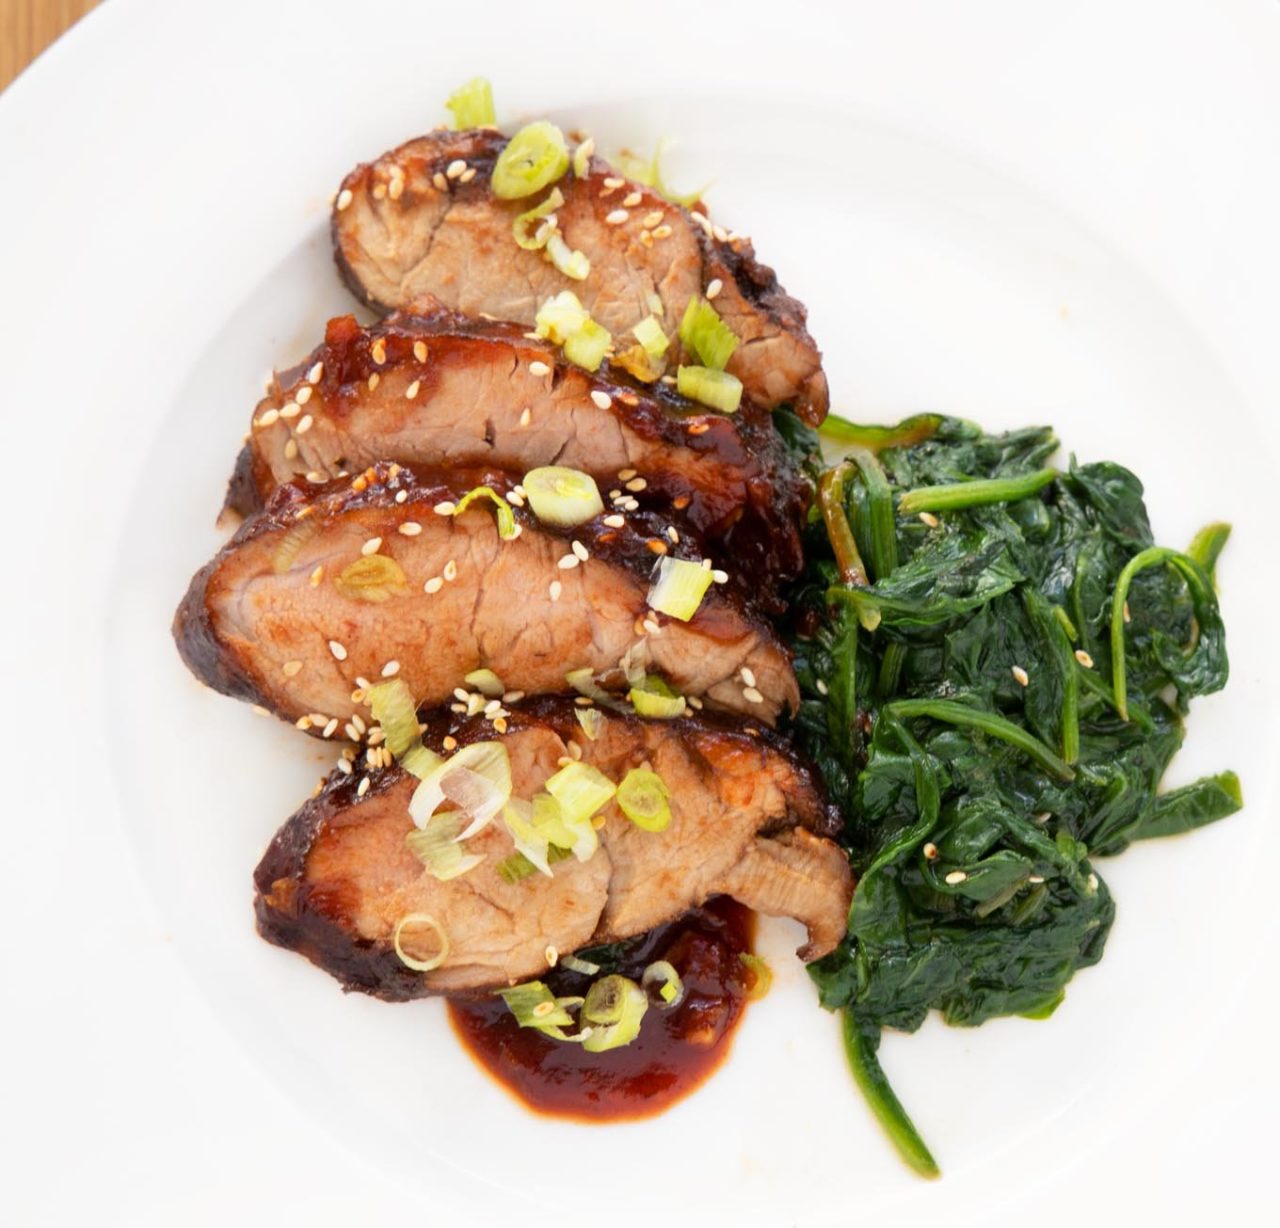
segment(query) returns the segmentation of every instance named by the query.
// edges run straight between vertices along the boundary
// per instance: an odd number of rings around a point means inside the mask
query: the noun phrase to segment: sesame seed
[[[448,184],[443,174],[438,171],[432,177],[433,185],[440,191],[448,191]]]
[[[660,539],[651,539],[646,542],[647,548],[652,552],[658,555],[664,555],[668,553],[668,548],[665,542]]]
[[[818,679],[815,684],[816,688],[820,694],[824,696],[828,695],[829,691],[827,683],[823,679]]]
[[[583,563],[589,559],[589,553],[585,546],[578,540],[574,540],[571,544],[571,548],[573,552]]]
[[[385,678],[395,677],[400,671],[400,663],[394,659],[387,662],[383,667],[381,671],[381,676]]]
[[[720,293],[723,287],[723,281],[719,278],[715,278],[706,286],[705,296],[707,300],[712,300]]]
[[[625,498],[620,501],[619,506],[625,511],[629,511],[633,512],[639,509],[639,503],[634,498]]]
[[[434,512],[439,515],[444,516],[452,516],[456,509],[456,505],[451,501],[443,501],[434,506]]]
[[[282,665],[282,671],[286,677],[292,678],[298,674],[304,666],[302,660],[290,660]]]
[[[753,704],[759,704],[764,702],[764,698],[761,692],[753,686],[746,686],[743,691],[743,697],[749,702]]]
[[[706,422],[696,422],[690,424],[687,429],[688,434],[694,436],[699,436],[706,433],[710,428],[710,424]],[[666,377],[663,377],[665,382]]]
[[[416,398],[420,389],[420,381],[416,379],[407,387],[405,395],[407,399],[412,400]]]
[[[325,474],[315,470],[311,470],[305,476],[307,481],[313,484],[323,484],[327,479]]]
[[[701,710],[703,707],[703,703],[701,699],[695,696],[688,696],[685,701],[696,710]]]
[[[336,764],[337,769],[345,775],[351,775],[353,770],[350,762],[340,757]]]
[[[413,351],[415,359],[420,363],[425,362],[428,356],[428,350],[425,342],[419,340],[414,342]]]
[[[662,222],[664,215],[661,210],[655,210],[645,215],[642,221],[642,225],[650,229],[658,225]],[[639,200],[634,203],[639,203]]]
[[[423,591],[427,594],[433,594],[439,591],[443,586],[444,582],[442,577],[438,576],[430,577],[425,583]]]
[[[619,480],[624,482],[637,476],[637,471],[632,468],[619,470],[617,476]]]
[[[476,176],[477,172],[476,168],[470,167],[459,176],[459,182],[463,184],[470,183]]]
[[[306,731],[311,729],[313,723],[309,715],[304,715],[295,720],[295,727],[301,730]]]
[[[357,796],[362,797],[367,793],[370,787],[370,780],[368,776],[364,776],[361,781],[357,789]]]
[[[347,651],[344,645],[338,641],[331,640],[327,643],[331,653],[337,660],[342,661],[346,660],[348,655]]]
[[[279,419],[280,415],[279,410],[275,408],[270,408],[261,415],[255,422],[255,426],[264,427],[272,425]]]
[[[642,199],[642,195],[640,191],[633,191],[623,198],[622,205],[626,208],[633,208],[639,205]]]
[[[419,535],[422,531],[422,527],[418,522],[412,521],[406,521],[398,526],[398,532],[402,535],[408,537],[413,537]]]
[[[527,427],[531,421],[531,409],[526,407],[522,412],[519,419],[519,425],[522,427]]]
[[[1091,655],[1083,649],[1075,650],[1074,656],[1078,663],[1085,668],[1093,668],[1095,663]]]
[[[326,724],[329,718],[325,714],[313,712],[309,714],[314,725],[322,727]]]
[[[367,387],[370,392],[374,391],[378,386],[380,382],[380,377],[379,373],[375,372],[368,377],[367,383]]]
[[[935,528],[939,526],[940,522],[937,516],[927,511],[918,514],[919,520],[929,528]]]
[[[408,498],[408,490],[401,490],[396,493],[394,500],[397,504],[402,504],[406,502]]]
[[[467,705],[455,703],[450,705],[450,710],[455,713],[465,715],[467,711]]]
[[[500,734],[505,734],[508,730],[509,726],[504,716],[497,716],[493,721],[494,729]]]
[[[724,228],[715,224],[712,228],[712,235],[718,242],[725,243],[729,241],[729,234]]]
[[[740,676],[742,680],[747,686],[754,687],[756,683],[756,679],[753,671],[748,666],[743,666],[740,671]]]
[[[252,711],[257,715],[265,717],[271,715],[268,709],[260,705],[252,705]]]
[[[945,877],[944,882],[949,885],[957,885],[964,882],[968,876],[966,872],[961,870],[956,870],[948,873]]]
[[[369,556],[377,553],[381,546],[383,540],[380,536],[376,536],[367,540],[363,545],[361,549],[362,555]]]
[[[375,363],[382,366],[386,360],[386,344],[384,338],[377,338],[370,348],[370,356]]]
[[[709,234],[711,233],[711,224],[704,214],[696,210],[692,210],[690,214],[691,218],[705,231]]]
[[[288,420],[297,417],[301,411],[300,407],[296,401],[291,401],[282,406],[279,412],[282,419]]]
[[[612,403],[611,397],[605,392],[598,390],[593,390],[590,394],[591,399],[596,406],[602,410],[606,410],[610,408]]]
[[[451,559],[446,564],[442,573],[443,577],[446,582],[451,582],[456,579],[458,572],[456,561]]]
[[[305,385],[298,389],[294,398],[298,405],[302,405],[307,403],[311,398],[313,390],[309,385]]]
[[[367,725],[361,716],[357,713],[353,713],[351,719],[352,724],[356,727],[359,735],[363,736],[367,731]],[[360,679],[356,680],[363,683],[364,689],[367,690],[370,684],[365,680]]]
[[[1028,876],[1028,882],[1031,884],[1039,884],[1044,882],[1045,880],[1044,876],[1040,875],[1033,875]]]
[[[1014,678],[1020,686],[1025,687],[1029,686],[1029,676],[1026,670],[1018,665],[1014,665],[1011,671]]]
[[[360,740],[360,733],[352,723],[348,722],[344,727],[344,732],[349,740],[356,741]]]
[[[299,435],[304,434],[310,429],[314,421],[312,414],[307,414],[297,423],[296,432]]]
[[[610,176],[604,179],[603,183],[605,187],[614,190],[623,186],[625,182],[624,178]]]
[[[467,168],[467,164],[465,160],[461,159],[455,159],[446,168],[445,175],[447,179],[455,179],[462,175]]]
[[[1096,893],[1099,887],[1099,880],[1096,874],[1091,873],[1086,880],[1086,886],[1091,893]]]
[[[324,369],[324,365],[322,361],[317,361],[309,370],[306,377],[309,383],[313,385],[318,384],[323,375]]]
[[[680,541],[680,536],[678,530],[673,526],[669,526],[666,530],[666,535],[671,542],[678,545]]]
[[[626,523],[625,516],[614,514],[603,517],[603,523],[607,526],[613,528],[620,528],[625,526]]]
[[[637,477],[625,483],[625,490],[637,493],[647,489],[647,481],[643,478]]]
[[[344,188],[339,193],[336,202],[337,211],[343,211],[352,203],[353,195],[349,189]]]
[[[927,842],[922,849],[923,855],[929,860],[935,860],[939,856],[936,844],[932,842]]]
[[[336,731],[339,725],[339,719],[334,717],[325,725],[322,736],[325,738],[331,738]]]
[[[1123,605],[1122,613],[1123,621],[1127,624],[1131,622],[1131,614],[1128,601],[1126,600]]]
[[[558,601],[562,592],[562,583],[558,579],[551,582],[549,586],[549,596],[551,601]]]
[[[536,360],[530,363],[529,370],[532,375],[541,377],[550,374],[550,368],[548,364],[539,360]]]
[[[646,617],[641,625],[647,634],[654,635],[660,634],[662,629],[660,625],[654,619]]]
[[[524,507],[525,503],[524,495],[520,492],[518,488],[513,488],[506,496],[508,502],[517,507]]]
[[[284,454],[285,458],[291,460],[296,459],[299,453],[298,445],[295,439],[291,438],[287,442],[284,449]]]
[[[568,570],[577,567],[580,561],[579,557],[574,553],[569,553],[559,559],[557,565],[560,570]]]
[[[605,221],[607,225],[620,225],[626,222],[629,217],[628,210],[619,208],[612,211],[606,216]]]
[[[451,735],[446,735],[442,740],[442,748],[449,751],[456,749],[458,745],[457,739]]]
[[[652,234],[655,239],[660,240],[670,237],[673,232],[672,227],[666,223],[652,230]]]
[[[1038,825],[1043,825],[1047,823],[1052,816],[1051,812],[1038,812],[1032,816],[1032,821]]]

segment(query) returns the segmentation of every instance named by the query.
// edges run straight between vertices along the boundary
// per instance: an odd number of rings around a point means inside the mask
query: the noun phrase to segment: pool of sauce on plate
[[[685,996],[677,1007],[665,1009],[651,1003],[638,1036],[630,1045],[601,1053],[587,1053],[577,1044],[553,1041],[534,1029],[519,1027],[501,998],[449,1001],[449,1019],[467,1051],[500,1083],[531,1109],[550,1115],[588,1121],[616,1121],[656,1115],[700,1086],[724,1059],[754,983],[754,975],[738,956],[751,951],[755,915],[730,899],[719,898],[640,938],[623,944],[619,963],[604,967],[599,975],[617,971],[638,981],[647,963],[663,958],[673,964],[685,985]],[[541,978],[557,996],[582,996],[593,978],[556,967]]]

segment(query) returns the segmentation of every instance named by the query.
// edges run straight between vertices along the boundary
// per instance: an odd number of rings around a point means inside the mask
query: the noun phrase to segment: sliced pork
[[[526,337],[520,327],[445,316],[398,315],[370,329],[361,328],[351,316],[331,320],[323,343],[303,363],[278,377],[258,406],[228,502],[243,515],[255,511],[278,484],[296,479],[321,483],[386,458],[416,465],[496,466],[518,472],[553,464],[590,472],[604,493],[614,489],[648,507],[673,508],[725,557],[751,562],[757,577],[784,580],[797,574],[803,562],[800,533],[810,486],[786,453],[767,412],[747,404],[734,416],[704,410],[660,384],[648,387],[609,367],[595,376],[563,360],[557,348]]]
[[[589,257],[591,270],[584,281],[569,281],[537,252],[523,249],[513,240],[512,221],[548,194],[515,201],[498,199],[490,189],[490,174],[507,138],[493,130],[439,131],[409,142],[348,174],[335,200],[331,227],[336,258],[344,279],[362,301],[383,312],[430,303],[474,316],[486,316],[530,326],[541,303],[564,289],[572,289],[597,322],[626,344],[636,323],[655,313],[673,338],[689,300],[696,295],[714,296],[714,306],[741,342],[727,369],[742,380],[746,396],[767,409],[786,404],[811,423],[821,422],[828,408],[828,390],[819,352],[807,330],[805,309],[782,289],[773,270],[757,262],[750,241],[713,225],[702,211],[673,204],[648,187],[624,179],[602,160],[593,158],[583,178],[568,172],[556,185],[565,201],[555,214],[565,243]],[[681,354],[675,344],[666,356],[672,371]]]
[[[800,956],[810,960],[828,952],[842,936],[853,884],[846,857],[827,837],[839,824],[810,773],[773,734],[739,721],[703,717],[664,722],[607,714],[593,739],[583,733],[572,702],[550,699],[513,706],[503,740],[512,764],[513,796],[531,798],[569,755],[619,781],[630,768],[646,765],[661,776],[670,793],[672,823],[661,833],[638,829],[611,801],[604,810],[599,849],[586,862],[571,858],[553,863],[551,878],[536,872],[512,883],[498,872],[515,847],[500,819],[465,843],[485,860],[459,877],[439,882],[405,843],[414,827],[407,808],[418,781],[395,767],[346,775],[339,773],[280,830],[255,873],[259,931],[271,941],[302,953],[350,988],[394,1000],[507,985],[546,972],[548,947],[562,953],[643,932],[719,894],[730,894],[759,911],[801,919],[810,933]],[[399,960],[391,942],[398,921],[413,913],[432,916],[446,934],[450,951],[438,970],[416,973]],[[483,719],[434,717],[423,737],[434,750],[497,736]]]
[[[677,693],[769,723],[799,702],[788,653],[766,622],[751,613],[731,581],[712,585],[689,622],[669,618],[646,606],[653,570],[663,555],[699,558],[699,545],[686,537],[673,544],[650,514],[606,513],[569,532],[546,530],[524,507],[503,508],[518,536],[502,539],[492,498],[483,496],[453,516],[468,491],[486,486],[498,496],[513,495],[514,478],[498,471],[413,472],[396,464],[381,464],[352,479],[312,488],[286,484],[194,579],[174,621],[175,639],[187,665],[206,684],[332,737],[351,717],[354,692],[379,679],[398,675],[421,707],[446,703],[472,670],[491,669],[511,690],[535,694],[568,691],[567,672],[660,674]]]

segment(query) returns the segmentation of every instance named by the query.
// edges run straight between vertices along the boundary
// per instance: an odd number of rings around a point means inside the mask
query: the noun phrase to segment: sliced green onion
[[[671,824],[672,816],[669,804],[670,793],[661,777],[653,771],[643,768],[635,768],[628,771],[617,790],[617,804],[627,818],[644,831],[659,832],[664,830]]]
[[[475,690],[489,698],[500,698],[504,693],[506,688],[497,674],[488,669],[480,669],[467,673],[464,677],[464,681]]]
[[[636,1038],[649,1004],[647,995],[641,987],[628,978],[614,974],[594,982],[588,991],[581,1009],[582,1018],[592,1027],[584,1042],[584,1050],[591,1052],[602,1052],[627,1045]]]
[[[570,361],[593,373],[598,369],[606,355],[612,342],[611,333],[589,317],[581,329],[566,339],[563,347],[565,355]]]
[[[570,160],[564,136],[560,129],[546,121],[538,121],[522,128],[512,137],[497,159],[491,175],[491,188],[498,199],[519,199],[529,196],[561,178],[569,166]]]
[[[559,959],[559,966],[573,972],[589,976],[594,976],[600,971],[601,965],[580,958],[574,955],[562,955]]]
[[[656,985],[658,996],[666,1009],[671,1009],[680,1004],[685,994],[685,988],[683,982],[674,966],[666,960],[660,960],[649,964],[644,970],[641,980],[641,986],[647,990]]]
[[[669,347],[670,343],[659,319],[653,314],[640,321],[633,329],[632,332],[645,351],[651,358],[660,359]]]
[[[496,742],[476,742],[462,747],[423,778],[410,800],[409,811],[417,827],[425,828],[429,819],[446,799],[471,818],[471,824],[458,838],[465,839],[475,834],[495,818],[510,798],[512,785],[510,762],[505,746]]]
[[[548,857],[551,841],[545,827],[539,828],[534,821],[534,809],[533,804],[513,797],[503,809],[503,819],[517,851],[522,855],[540,872],[548,877],[552,875]]]
[[[597,739],[604,722],[603,714],[596,708],[575,707],[575,715],[577,720],[587,737],[593,741]]]
[[[458,838],[461,828],[462,817],[459,811],[447,811],[433,816],[424,829],[411,831],[406,836],[406,844],[412,853],[420,859],[431,874],[439,881],[447,881],[465,874],[485,860],[483,855],[467,853]]]
[[[573,155],[572,164],[575,177],[579,179],[585,178],[589,174],[591,157],[594,152],[594,141],[590,137],[577,145]]]
[[[421,972],[430,972],[441,966],[449,954],[450,944],[445,930],[431,915],[424,913],[410,913],[400,919],[396,925],[393,936],[393,944],[395,952],[402,962],[411,969]],[[426,926],[433,931],[439,942],[439,952],[427,959],[420,959],[407,953],[402,946],[403,931],[410,926]]]
[[[407,593],[405,572],[394,559],[381,553],[360,557],[344,568],[335,579],[335,586],[342,595],[348,598],[378,603]]]
[[[650,356],[640,344],[634,344],[622,351],[614,354],[611,358],[611,365],[622,369],[641,382],[652,383],[662,375],[664,366]]]
[[[537,872],[537,867],[521,853],[516,852],[506,858],[494,868],[503,881],[512,885],[525,879]],[[551,844],[547,851],[547,862],[553,864],[573,856],[570,850]]]
[[[500,538],[505,541],[513,540],[518,534],[512,506],[489,486],[480,486],[468,491],[457,503],[452,514],[455,518],[462,514],[477,499],[486,498],[492,501],[496,509],[497,525]]]
[[[399,760],[399,767],[422,780],[443,762],[443,758],[420,743],[410,747]]]
[[[722,371],[739,344],[738,338],[724,322],[708,301],[696,295],[689,300],[679,327],[679,337],[686,350],[705,366],[716,371]]]
[[[555,233],[556,228],[554,220],[540,225],[534,225],[552,216],[556,210],[564,204],[564,197],[558,188],[554,188],[542,203],[518,215],[512,223],[513,235],[518,246],[525,250],[539,250],[545,248],[551,235]]]
[[[562,768],[546,781],[545,789],[558,803],[563,820],[572,825],[591,818],[614,797],[618,787],[601,772],[587,763],[573,762]]]
[[[678,194],[664,182],[661,171],[661,157],[670,143],[670,138],[664,138],[657,142],[652,160],[646,160],[624,149],[618,155],[614,161],[621,173],[636,182],[655,189],[664,198],[674,203],[688,207],[698,202],[709,187],[709,183],[687,194]]]
[[[576,527],[603,513],[604,507],[596,482],[589,474],[575,469],[558,466],[546,466],[533,469],[524,476],[522,484],[530,507],[541,522],[557,527]]]
[[[565,681],[573,690],[602,704],[611,705],[616,703],[616,697],[598,684],[595,680],[594,672],[588,667],[567,671]]]
[[[471,128],[496,126],[496,119],[491,86],[487,79],[477,76],[461,86],[450,95],[445,104],[452,115],[454,128],[459,130]]]
[[[761,958],[751,953],[741,952],[738,957],[740,961],[747,969],[752,979],[745,996],[750,1000],[761,1000],[768,992],[772,983],[772,971],[768,964]]]
[[[536,829],[545,834],[553,847],[566,850],[580,861],[588,861],[599,848],[598,834],[590,816],[566,814],[558,801],[548,793],[540,793],[533,798],[533,823]],[[548,862],[556,860],[548,853]]]
[[[711,569],[687,560],[678,559],[668,555],[660,559],[655,570],[655,579],[645,599],[651,608],[686,623],[694,616],[713,580]]]
[[[315,516],[293,523],[283,534],[272,556],[272,570],[275,575],[283,574],[290,569],[305,543],[318,532],[320,527]]]
[[[611,334],[593,320],[572,291],[562,291],[542,304],[535,316],[535,331],[537,336],[544,337],[561,346],[569,360],[594,372],[603,360],[612,341]]]
[[[591,272],[590,261],[583,251],[570,248],[557,230],[552,230],[546,241],[545,251],[546,257],[559,272],[573,280],[585,281]]]
[[[674,693],[664,680],[656,676],[647,676],[637,685],[631,688],[628,697],[637,714],[647,718],[662,719],[672,719],[686,715],[686,702],[683,696]]]
[[[368,688],[366,694],[374,719],[383,730],[384,743],[397,760],[419,740],[419,730],[416,709],[412,695],[406,683],[402,679],[396,678],[389,681],[377,683]]]
[[[497,991],[521,1027],[572,1026],[575,1021],[561,1001],[571,1000],[558,1000],[547,986],[538,980],[501,989]]]
[[[726,413],[735,413],[740,405],[742,393],[742,382],[732,374],[700,366],[682,366],[677,367],[677,392],[689,399]]]

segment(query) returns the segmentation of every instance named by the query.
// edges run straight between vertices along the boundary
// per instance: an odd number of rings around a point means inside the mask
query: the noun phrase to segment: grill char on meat
[[[645,604],[656,551],[698,558],[696,540],[669,547],[647,515],[635,512],[620,529],[605,524],[603,515],[571,531],[590,561],[578,563],[569,536],[545,530],[525,509],[514,509],[520,536],[500,541],[492,504],[483,498],[456,517],[435,511],[480,485],[509,494],[515,479],[498,471],[413,472],[396,464],[380,464],[354,479],[311,489],[285,484],[193,580],[175,618],[174,635],[183,658],[196,676],[218,691],[263,705],[289,721],[312,715],[347,720],[358,678],[376,680],[398,672],[421,707],[446,703],[469,671],[491,669],[512,689],[532,694],[567,691],[566,671],[588,667],[598,674],[617,671],[621,662],[664,677],[678,692],[771,724],[784,709],[796,710],[799,696],[788,653],[767,623],[753,614],[731,584],[713,585],[688,624],[656,613]],[[401,573],[363,599],[342,578],[349,567],[364,568],[387,558]]]
[[[451,310],[532,325],[537,308],[548,298],[569,287],[597,321],[621,342],[657,305],[664,330],[673,339],[689,299],[720,283],[714,306],[742,343],[727,366],[743,383],[746,396],[765,409],[787,404],[813,425],[827,414],[828,390],[819,352],[807,330],[805,308],[782,289],[773,270],[757,262],[750,241],[713,227],[703,214],[671,203],[651,189],[629,181],[611,188],[606,181],[621,177],[603,161],[592,158],[586,177],[566,174],[556,185],[566,199],[556,214],[565,242],[588,256],[592,270],[585,281],[569,281],[537,252],[520,248],[512,237],[512,221],[548,194],[544,190],[525,200],[501,201],[490,191],[490,174],[507,139],[495,130],[433,131],[355,169],[344,180],[332,213],[332,236],[338,268],[360,300],[383,312],[431,303]],[[467,180],[447,173],[459,161],[476,174]],[[665,355],[671,365],[679,359],[678,343]]]
[[[298,951],[350,988],[393,1000],[498,987],[545,972],[547,946],[566,952],[644,932],[717,894],[729,894],[758,911],[801,919],[810,934],[800,957],[814,959],[830,951],[843,935],[853,884],[846,857],[828,838],[839,824],[808,771],[776,736],[740,722],[705,716],[661,723],[607,713],[594,741],[583,734],[570,701],[546,698],[515,706],[504,742],[512,763],[514,796],[532,797],[576,741],[583,759],[617,781],[630,768],[647,762],[662,776],[671,793],[672,824],[662,833],[640,831],[611,802],[605,809],[600,848],[590,860],[556,862],[552,877],[536,874],[509,884],[496,871],[514,847],[500,819],[467,843],[486,860],[460,878],[439,883],[404,844],[413,826],[406,807],[418,782],[396,767],[375,771],[365,796],[357,795],[359,776],[337,774],[281,828],[256,871],[258,930],[271,942]],[[390,942],[398,919],[411,912],[428,913],[444,927],[452,949],[441,969],[422,975],[401,964]],[[464,743],[493,737],[486,722],[436,715],[429,721],[424,740],[437,751],[446,732]]]
[[[747,404],[733,416],[703,410],[661,385],[646,387],[616,368],[593,375],[562,360],[556,347],[524,337],[521,327],[440,314],[431,319],[401,314],[365,330],[350,316],[331,320],[323,343],[303,363],[278,377],[254,413],[251,433],[227,502],[245,516],[259,508],[278,483],[300,479],[327,480],[387,458],[413,465],[493,466],[519,472],[554,463],[591,472],[603,493],[642,476],[645,488],[635,494],[644,506],[679,509],[676,524],[690,524],[724,556],[746,564],[772,584],[795,576],[803,564],[800,529],[810,494],[809,483],[788,456],[766,411]],[[541,375],[530,369],[536,362],[548,369]]]

